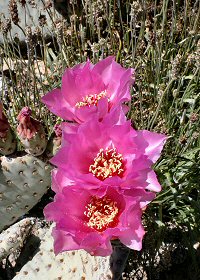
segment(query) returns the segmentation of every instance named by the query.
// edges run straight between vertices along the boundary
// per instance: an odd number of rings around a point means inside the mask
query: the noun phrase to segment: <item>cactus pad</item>
[[[26,155],[21,157],[7,157],[3,156],[1,157],[0,184],[0,230],[16,221],[19,217],[23,215],[31,209],[41,198],[45,194],[49,188],[51,183],[51,177],[50,175],[52,167],[49,163],[45,162],[40,159],[30,155]]]
[[[53,249],[53,239],[51,235],[52,226],[47,232],[42,241],[40,247],[39,252],[34,256],[32,260],[28,262],[14,278],[14,280],[36,280],[40,279],[57,280],[64,280],[68,279],[73,280],[84,280],[88,279],[99,280],[105,280],[112,279],[112,274],[110,270],[109,257],[95,257],[90,255],[83,250],[73,251],[69,252],[65,252],[55,256]]]
[[[57,153],[61,146],[62,137],[62,133],[61,124],[56,124],[54,127],[54,131],[50,138],[45,152],[46,154],[49,158],[54,156]]]
[[[16,147],[16,141],[12,132],[10,128],[9,128],[6,133],[4,137],[0,137],[0,154],[5,155],[9,155],[13,153],[15,151]]]
[[[16,147],[16,143],[8,121],[6,117],[3,112],[3,107],[1,101],[0,104],[0,154],[4,155],[8,155],[13,153],[15,151]]]
[[[6,258],[10,253],[15,251],[18,247],[22,246],[24,241],[29,233],[32,227],[34,220],[33,218],[26,218],[13,225],[6,230],[1,233],[0,236],[0,261],[4,258]]]
[[[17,133],[20,140],[24,147],[26,152],[35,156],[41,155],[44,151],[45,150],[47,145],[47,141],[45,136],[45,132],[43,127],[41,123],[31,117],[31,109],[27,107],[24,107],[19,114],[17,118],[19,122],[19,124],[17,128]]]

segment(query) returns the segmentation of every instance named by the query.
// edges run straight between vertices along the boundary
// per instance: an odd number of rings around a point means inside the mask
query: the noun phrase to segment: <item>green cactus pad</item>
[[[51,183],[51,172],[52,168],[50,164],[40,159],[30,155],[26,155],[21,157],[7,157],[3,156],[1,157],[0,182],[0,231],[11,224],[15,221],[20,217],[29,211],[41,198],[47,191],[50,187]]]
[[[46,140],[44,128],[40,124],[40,128],[38,132],[30,139],[24,139],[20,137],[19,138],[24,147],[26,152],[32,155],[37,156],[41,155],[45,151],[47,144],[47,140]]]
[[[53,157],[57,153],[61,146],[61,142],[60,138],[59,138],[54,135],[52,135],[49,140],[47,146],[47,147],[45,151],[45,153],[48,157],[49,158]]]
[[[0,154],[5,155],[9,155],[13,153],[15,151],[16,147],[16,141],[10,128],[9,128],[7,132],[5,137],[4,138],[0,138]]]

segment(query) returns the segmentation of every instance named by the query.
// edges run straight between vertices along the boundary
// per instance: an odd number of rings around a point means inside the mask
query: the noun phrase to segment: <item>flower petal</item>
[[[147,183],[150,184],[145,188],[151,191],[158,192],[162,191],[161,190],[161,186],[159,182],[158,181],[156,173],[152,170],[148,173]]]
[[[167,136],[162,134],[157,133],[148,131],[147,130],[143,130],[138,132],[138,136],[142,138],[143,137],[147,144],[146,148],[145,149],[145,154],[153,161],[151,162],[156,162],[156,161],[159,157],[165,143],[167,139]]]
[[[67,251],[76,250],[80,249],[80,245],[76,243],[71,235],[66,233],[65,231],[57,230],[55,227],[52,231],[52,235],[54,239],[54,251],[56,255],[61,252]]]
[[[122,231],[120,236],[119,237],[120,241],[125,245],[131,249],[140,251],[142,248],[142,240],[145,233],[141,221],[141,210],[139,209],[133,209],[127,217],[127,222],[129,226],[129,229],[127,230]]]
[[[44,96],[42,97],[42,101],[48,108],[51,112],[60,117],[64,119],[73,120],[74,118],[73,114],[70,110],[70,106],[69,105],[63,98],[63,97],[62,93],[60,89],[55,89],[53,90]]]

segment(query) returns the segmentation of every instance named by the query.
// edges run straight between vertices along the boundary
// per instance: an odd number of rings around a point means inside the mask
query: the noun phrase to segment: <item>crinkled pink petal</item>
[[[94,71],[100,74],[102,78],[104,83],[107,87],[108,92],[112,92],[116,93],[117,90],[120,85],[120,83],[122,83],[125,77],[124,74],[128,71],[119,64],[114,61],[114,57],[109,57],[99,62],[94,66],[93,71]],[[128,81],[130,81],[133,70],[131,69],[130,68],[129,75],[129,79]],[[125,83],[127,83],[127,79],[126,81],[125,79]],[[128,98],[130,99],[130,93]]]
[[[125,179],[117,177],[109,178],[104,181],[105,185],[107,182],[107,184],[114,185],[113,181],[115,180],[115,185],[119,185],[123,188],[136,188],[141,187],[146,188],[148,185],[147,180],[149,171],[150,171],[151,162],[152,161],[148,160],[147,156],[142,155],[142,156],[137,159],[135,159],[131,158],[130,162],[127,162],[126,167],[127,170],[125,171],[124,176]]]
[[[140,130],[142,131],[138,131],[138,139],[139,137],[138,143],[140,143],[140,138],[142,138],[146,141],[147,145],[145,149],[145,154],[151,159],[153,163],[158,159],[165,143],[167,139],[167,138],[165,135],[145,130]]]
[[[111,109],[104,118],[102,122],[109,127],[107,128],[109,129],[116,125],[120,125],[126,123],[127,120],[125,115],[127,112],[127,106],[121,106],[122,105],[112,108]]]
[[[108,99],[106,98],[101,98],[98,102],[97,106],[98,116],[99,120],[101,121],[103,118],[109,111],[109,106]]]
[[[78,127],[79,125],[76,123],[74,123],[62,122],[61,127],[62,131],[64,131],[64,133],[62,133],[62,144],[63,146],[67,146],[70,142],[70,139],[74,137],[72,136],[77,133]]]
[[[143,228],[141,224],[140,226],[137,230],[133,231],[131,230],[123,232],[123,233],[119,238],[120,241],[129,248],[135,250],[140,251],[142,248],[142,240],[145,233],[144,229]]]
[[[44,215],[45,215],[47,219],[52,220],[60,220],[58,219],[62,216],[63,212],[62,214],[62,208],[60,209],[56,207],[56,203],[51,203],[47,205],[44,209]]]
[[[138,188],[133,188],[124,190],[123,194],[130,198],[129,202],[131,206],[132,203],[133,205],[133,199],[137,204],[138,200],[140,203],[140,207],[141,209],[145,207],[155,198],[155,194],[151,192],[146,191],[142,188],[140,187],[136,187]]]
[[[126,115],[130,109],[128,105],[122,104],[121,106],[124,113]]]
[[[127,215],[127,222],[130,226],[130,228],[128,230],[124,231],[122,231],[120,236],[119,237],[120,241],[125,245],[131,249],[140,251],[142,248],[142,240],[145,233],[144,229],[141,222],[141,215],[142,213],[140,209],[136,208],[136,210],[134,207],[134,209],[130,211],[129,215]]]
[[[109,82],[110,78],[112,74],[111,72],[112,70],[112,64],[114,60],[115,62],[115,58],[114,56],[110,56],[100,61],[95,65],[92,67],[94,72],[99,73],[97,74],[101,75],[103,81],[106,86]]]
[[[51,112],[60,117],[64,119],[67,119],[72,120],[74,117],[69,105],[63,98],[63,97],[62,93],[60,89],[55,89],[53,90],[44,96],[42,98],[42,102],[45,103],[45,104]]]
[[[95,73],[94,71],[91,71],[90,62],[88,61],[84,66],[82,70],[76,75],[75,81],[77,88],[79,88],[81,92],[82,96],[84,96],[90,94],[97,94],[105,90],[105,85],[99,73]]]
[[[62,252],[66,251],[77,250],[81,249],[79,244],[76,243],[71,235],[66,233],[65,231],[57,230],[55,227],[52,231],[52,235],[54,239],[54,251],[56,255]]]
[[[58,171],[59,173],[58,169],[54,169],[53,171],[52,169],[51,175],[51,179],[52,183],[51,187],[54,192],[56,192],[60,190],[61,186],[65,186],[65,184],[63,184],[63,180],[61,179],[60,181],[56,179],[58,178],[56,178],[57,176]],[[60,174],[62,174],[62,178],[64,177],[64,173],[64,172]]]
[[[112,124],[114,125],[109,128],[110,130],[109,132],[113,140],[121,146],[121,150],[125,151],[126,149],[127,151],[130,149],[132,150],[134,146],[136,148],[135,142],[133,141],[133,137],[137,135],[137,133],[131,126],[131,122],[129,121],[124,121],[126,122],[122,122],[122,124],[118,125]],[[124,118],[123,113],[122,111],[121,114],[120,118]],[[121,135],[123,135],[123,143],[121,140]],[[108,116],[111,118],[112,116],[113,115]],[[126,141],[126,144],[124,144],[124,141]],[[129,143],[129,144],[127,143],[128,141]],[[126,134],[126,138],[125,136]]]
[[[68,227],[72,228],[70,229],[75,229],[80,228],[81,224],[81,222],[76,218],[84,216],[85,206],[84,204],[80,204],[80,201],[85,201],[86,204],[91,193],[82,191],[81,190],[77,188],[78,189],[67,187],[62,190],[62,192],[57,193],[54,198],[54,202],[48,204],[44,209],[44,213],[47,219],[55,221],[59,223],[60,228],[64,229]]]
[[[74,185],[74,181],[69,179],[65,174],[65,171],[61,169],[54,169],[52,172],[52,190],[57,193],[57,192],[61,192],[63,188],[67,186]]]
[[[104,237],[95,232],[89,234],[82,240],[81,245],[82,249],[86,250],[86,251],[92,255],[96,255],[104,257],[112,254],[112,247],[109,238],[102,238]]]
[[[116,101],[121,100],[123,102],[131,100],[130,89],[131,85],[134,83],[134,79],[132,78],[134,71],[133,69],[129,69],[127,70],[126,70],[121,78],[120,83],[115,96],[113,96],[112,102],[118,102]]]
[[[62,146],[53,158],[51,158],[50,162],[54,165],[55,165],[61,168],[66,169],[66,163],[68,159],[68,147],[66,146]]]
[[[76,75],[73,70],[73,67],[72,69],[68,68],[70,69],[66,69],[62,78],[62,85],[61,90],[64,101],[65,99],[72,107],[73,108],[77,101],[78,102],[79,102],[82,96],[81,97],[81,92],[77,86],[75,82]],[[77,71],[81,71],[81,66],[82,68],[83,64],[81,64],[79,69],[77,69]]]
[[[77,131],[79,125],[75,123],[62,122],[61,127],[61,129],[65,131],[65,134],[75,134]]]
[[[88,60],[87,62],[80,65],[80,67],[73,68],[71,69],[67,69],[64,74],[62,80],[62,89],[61,87],[63,97],[75,110],[75,104],[78,102],[82,101],[82,98],[87,95],[92,94],[99,93],[105,89],[105,86],[99,74],[98,73],[94,73],[90,70],[92,65]]]
[[[152,170],[148,173],[148,177],[147,180],[148,186],[145,188],[151,191],[158,192],[162,191],[161,190],[161,186],[159,182],[158,181],[156,173]]]
[[[75,111],[76,121],[80,123],[85,122],[92,118],[95,114],[96,116],[98,112],[98,110],[96,106],[87,107],[89,106],[82,106],[84,107],[76,108]]]

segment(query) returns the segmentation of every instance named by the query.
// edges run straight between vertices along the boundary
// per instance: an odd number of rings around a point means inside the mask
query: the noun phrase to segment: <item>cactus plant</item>
[[[0,103],[0,154],[4,155],[8,155],[13,153],[15,151],[16,147],[16,142],[13,135],[11,128],[7,119],[3,112],[3,110],[1,102]]]
[[[51,136],[48,143],[46,150],[47,151],[45,151],[48,157],[53,157],[58,151],[61,145],[62,135],[62,131],[61,124],[56,124],[53,129],[54,131]]]
[[[0,182],[0,213],[1,217],[0,222],[0,230],[9,225],[15,221],[21,216],[30,210],[41,198],[47,191],[49,189],[51,182],[50,174],[51,170],[51,165],[47,162],[42,159],[35,157],[31,155],[17,156],[8,157],[2,156],[1,159]]]
[[[80,279],[85,280],[83,279],[105,280],[112,279],[112,273],[110,269],[110,262],[109,257],[95,257],[90,255],[82,250],[66,252],[60,254],[56,256],[53,251],[53,240],[51,234],[52,226],[47,231],[42,241],[38,252],[31,261],[29,261],[13,279],[16,280],[29,280],[44,279],[53,280],[57,279],[62,280],[68,279],[75,280]]]
[[[32,110],[28,107],[24,107],[20,112],[17,118],[19,122],[19,124],[17,128],[17,132],[18,136],[24,147],[26,152],[35,156],[41,155],[44,151],[46,148],[47,142],[44,129],[40,122],[32,118],[31,116]]]
[[[40,102],[41,96],[51,89],[55,98],[59,92],[64,93],[62,101],[58,103],[57,110],[66,115],[66,110],[60,110],[66,103],[67,94],[71,105],[74,95],[74,77],[71,73],[68,83],[60,83],[60,76],[65,67],[75,66],[73,72],[78,72],[77,64],[91,58],[94,64],[100,59],[110,55],[115,55],[118,62],[124,65],[136,68],[136,85],[132,92],[131,110],[128,115],[135,127],[168,134],[169,140],[162,158],[155,166],[163,189],[161,193],[143,216],[145,221],[145,231],[152,232],[143,246],[144,255],[131,252],[126,270],[132,270],[135,264],[137,272],[129,275],[127,279],[199,279],[199,235],[199,204],[199,133],[199,67],[200,43],[198,31],[200,1],[155,1],[151,0],[137,1],[93,1],[79,0],[75,1],[55,0],[51,1],[27,0],[8,0],[0,2],[6,6],[0,18],[0,66],[0,92],[5,108],[4,112],[12,128],[7,128],[8,122],[0,115],[0,154],[5,155],[13,154],[12,158],[19,157],[18,151],[14,155],[16,144],[13,137],[16,130],[16,116],[23,106],[29,106],[34,112],[34,117],[46,125],[45,129],[50,135],[52,127],[59,120],[48,112]],[[18,217],[26,212],[25,204],[20,208],[19,198],[25,202],[24,189],[19,179],[15,182],[15,178],[23,178],[22,174],[12,177],[14,184],[7,177],[11,172],[6,173],[0,163],[0,221],[4,221],[1,228],[13,222],[8,214],[10,206],[14,206]],[[102,91],[96,93],[91,86],[89,92],[85,92],[85,88],[92,84],[93,78],[82,72],[76,79],[78,96],[86,94],[86,98],[74,102],[76,112],[85,111],[84,105],[94,105],[99,104],[103,112],[108,110],[107,106],[103,106],[104,85],[99,80],[99,75],[94,79],[95,87],[102,87]],[[159,255],[155,256],[157,248],[166,240],[166,223],[172,221],[178,227],[183,225],[187,229],[177,234],[175,229],[170,239],[178,241],[178,246],[187,243],[189,255],[186,262],[173,266],[172,259],[163,247]],[[27,152],[39,155],[46,148],[42,148],[37,125],[35,133],[30,140],[28,132],[24,137],[23,118],[20,118],[18,137],[23,143]],[[30,272],[24,267],[16,278],[27,279],[34,275],[33,279],[50,279],[52,271],[47,262],[46,272],[43,267],[44,274]],[[112,270],[125,262],[127,253],[116,246],[112,259]],[[11,279],[9,273],[5,276],[2,272],[6,265],[11,268],[8,256],[0,268],[0,280]],[[108,94],[113,93],[119,81],[119,75],[110,76],[108,71],[103,71],[106,80],[112,78],[116,81]],[[124,132],[120,131],[119,143],[125,141]],[[49,156],[54,155],[54,139]],[[19,41],[22,33],[25,40],[23,44]],[[98,272],[92,279],[100,280]],[[82,280],[91,278],[87,275],[82,275]],[[107,103],[112,105],[113,99],[108,98]],[[56,14],[56,8],[65,18]],[[142,258],[144,265],[137,265]],[[68,272],[63,279],[70,279]],[[175,262],[180,261],[174,253]],[[198,246],[195,255],[193,246]],[[154,256],[161,264],[154,262]],[[33,146],[35,137],[39,139]],[[151,176],[147,179],[151,181],[155,179]],[[62,275],[56,275],[56,279],[60,279]],[[39,142],[39,154],[36,149]],[[50,36],[45,36],[47,29]],[[138,169],[142,163],[138,161]],[[93,104],[89,101],[94,97]],[[54,89],[62,86],[58,91]],[[57,272],[57,267],[53,266]],[[162,271],[167,271],[167,275]]]
[[[1,233],[0,236],[0,261],[5,258],[12,252],[14,252],[18,247],[22,246],[25,239],[29,233],[33,225],[34,219],[32,218],[26,218],[16,223],[6,230]]]

